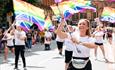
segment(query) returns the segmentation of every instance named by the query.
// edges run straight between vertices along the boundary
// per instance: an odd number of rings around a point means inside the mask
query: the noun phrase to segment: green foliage
[[[2,4],[4,0],[0,0],[0,4]]]
[[[6,13],[11,12],[9,11],[13,11],[13,6],[12,2],[13,4],[12,0],[0,0],[0,23],[2,21],[6,21]]]
[[[37,0],[26,0],[26,2],[33,4],[37,3]]]

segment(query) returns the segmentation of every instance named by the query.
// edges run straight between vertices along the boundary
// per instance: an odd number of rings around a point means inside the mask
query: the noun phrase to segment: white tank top
[[[14,45],[13,41],[14,37],[13,35],[7,34],[7,38],[8,36],[7,41],[7,46],[14,46]]]
[[[95,42],[98,43],[103,43],[104,39],[103,38],[104,32],[102,31],[97,32],[97,31],[93,33],[95,36]]]

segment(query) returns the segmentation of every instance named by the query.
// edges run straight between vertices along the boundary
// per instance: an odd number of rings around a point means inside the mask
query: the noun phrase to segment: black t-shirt
[[[28,33],[26,34],[27,36],[27,40],[32,40],[32,33]]]

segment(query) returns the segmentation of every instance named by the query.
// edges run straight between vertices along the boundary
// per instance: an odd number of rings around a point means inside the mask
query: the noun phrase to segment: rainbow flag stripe
[[[60,16],[60,12],[62,14],[63,13],[64,14],[64,18],[67,19],[72,15],[75,13],[82,12],[83,12],[88,9],[93,11],[96,12],[96,8],[91,5],[91,1],[78,0],[74,0],[72,1],[64,1],[58,4],[58,6],[54,5],[50,6],[52,9],[55,15],[58,17]]]
[[[115,23],[115,9],[110,7],[104,7],[101,17],[101,20],[104,21],[108,21],[114,23]]]
[[[40,30],[43,30],[45,28],[43,27],[45,23],[44,18],[45,18],[44,11],[45,10],[43,10],[28,3],[20,0],[13,0],[15,14],[16,16],[16,21],[21,20],[24,22],[27,21],[25,22],[31,22],[28,24],[32,25],[32,24],[36,24]],[[25,23],[27,24],[29,23]],[[21,22],[20,21],[20,23],[21,23]]]
[[[45,18],[45,23],[44,28],[49,29],[51,29],[49,28],[53,26],[52,23],[52,22],[49,16],[47,16],[46,20]]]

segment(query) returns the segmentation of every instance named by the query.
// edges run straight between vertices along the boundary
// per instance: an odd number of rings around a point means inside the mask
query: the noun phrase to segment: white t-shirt
[[[68,34],[68,38],[65,39],[64,44],[66,46],[65,50],[72,51],[74,51],[72,49],[74,46],[72,40],[71,42],[71,37],[69,33]]]
[[[45,33],[45,37],[52,37],[52,36],[51,32],[47,31]]]
[[[56,39],[56,41],[60,42],[64,42],[64,39],[61,39],[57,34]]]
[[[86,47],[86,46],[74,44],[69,38],[67,39],[65,39],[66,50],[71,51],[73,51],[73,57],[89,57],[90,55],[90,48]],[[79,38],[76,38],[80,40],[78,41],[85,42],[93,42],[94,44],[94,38],[88,37],[89,36],[83,37],[81,37],[75,36]],[[77,50],[78,48],[81,52],[80,54]]]
[[[14,35],[8,34],[7,35],[7,46],[14,46],[13,39],[14,39]]]
[[[93,33],[95,37],[95,42],[98,43],[103,43],[103,38],[104,32],[102,31],[97,31],[99,32],[96,31]]]
[[[15,30],[15,45],[25,45],[25,40],[22,40],[18,38],[20,37],[26,37],[26,33],[23,31],[21,31]]]
[[[51,38],[52,36],[51,32],[46,31],[44,36],[45,38],[45,42],[43,43],[47,44],[50,44],[51,42]],[[49,39],[50,39],[50,40],[46,40]]]

